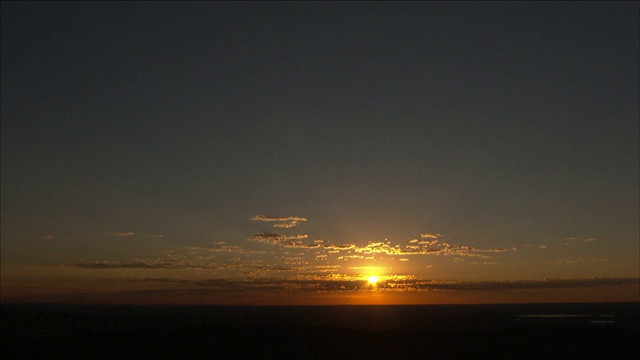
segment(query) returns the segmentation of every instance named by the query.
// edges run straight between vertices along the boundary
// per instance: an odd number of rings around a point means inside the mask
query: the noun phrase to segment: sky
[[[405,304],[634,301],[640,300],[640,145],[639,2],[490,3],[486,2],[367,2],[218,3],[2,2],[1,21],[1,302],[269,305],[332,304]]]

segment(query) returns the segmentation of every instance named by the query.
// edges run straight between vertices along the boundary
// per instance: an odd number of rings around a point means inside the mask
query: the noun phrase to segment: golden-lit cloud
[[[362,246],[353,246],[352,250],[359,253],[372,254],[401,255],[443,255],[464,256],[479,257],[484,258],[489,257],[481,253],[498,253],[512,251],[516,251],[516,248],[505,248],[483,249],[460,245],[455,245],[435,239],[433,240],[417,242],[410,240],[408,245],[403,246],[396,244],[395,246],[391,241],[377,242],[370,242],[366,245]]]
[[[272,226],[278,228],[289,228],[297,226],[299,222],[305,222],[308,220],[303,217],[292,216],[288,217],[269,216],[261,215],[255,215],[250,219],[255,221],[278,222]]]
[[[269,232],[264,232],[254,235],[251,239],[255,241],[288,247],[299,248],[316,249],[321,248],[329,254],[333,254],[343,251],[351,251],[364,254],[407,255],[451,255],[462,256],[489,257],[481,253],[494,253],[511,251],[515,251],[515,248],[511,248],[479,249],[467,246],[453,245],[440,240],[445,235],[439,234],[420,234],[421,239],[411,239],[404,247],[387,240],[378,242],[369,242],[365,245],[361,246],[354,244],[333,244],[320,240],[316,240],[309,244],[305,244],[299,239],[304,239],[310,237],[307,235],[286,235]],[[353,259],[358,257],[352,256],[340,256],[339,259]]]
[[[324,240],[315,240],[309,245],[300,240],[310,237],[306,234],[300,235],[286,235],[267,231],[253,236],[250,240],[292,248],[315,249],[321,249],[330,254],[334,254],[345,251],[371,255],[379,254],[390,255],[442,255],[465,256],[488,258],[484,253],[496,253],[516,251],[516,247],[506,248],[480,249],[468,246],[451,244],[445,241],[445,235],[438,233],[433,234],[427,233],[419,233],[419,239],[410,239],[406,245],[395,244],[387,240],[375,242],[369,241],[366,245],[346,244],[333,244]],[[264,221],[307,221],[307,218],[291,217],[281,217],[256,215],[251,220]],[[360,258],[352,255],[346,256],[342,255],[337,258],[341,260]],[[365,256],[361,258],[373,258]]]
[[[294,242],[291,242],[291,240],[296,240],[305,239],[309,236],[305,234],[291,235],[286,235],[268,232],[264,232],[259,234],[254,235],[251,239],[258,242],[266,243],[274,245],[288,245],[293,246]]]
[[[437,239],[443,237],[443,235],[441,234],[433,234],[424,233],[420,234],[421,239],[422,238],[426,238]]]
[[[329,250],[329,252],[334,251],[339,251],[356,249],[358,247],[354,244],[345,244],[335,245],[327,244],[322,247],[326,250]]]
[[[289,221],[301,221],[303,222],[309,220],[306,218],[293,216],[289,217],[266,216],[263,215],[256,215],[251,218],[251,220],[260,221],[274,221],[278,222]]]

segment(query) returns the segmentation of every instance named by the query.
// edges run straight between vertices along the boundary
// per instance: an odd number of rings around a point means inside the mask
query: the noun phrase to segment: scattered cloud
[[[606,262],[610,260],[606,258],[591,258],[575,257],[577,258],[557,259],[556,259],[555,263],[570,264],[574,264],[593,263],[597,263]]]
[[[394,244],[386,239],[379,242],[370,242],[362,246],[354,244],[332,244],[323,240],[315,240],[306,245],[302,240],[308,238],[308,234],[296,235],[286,235],[267,231],[253,236],[250,240],[290,248],[313,249],[321,249],[329,254],[336,254],[343,251],[359,253],[369,255],[381,254],[392,255],[443,255],[466,256],[485,258],[490,258],[484,253],[496,253],[516,251],[516,247],[508,248],[480,249],[468,246],[450,244],[442,239],[446,239],[445,235],[438,233],[421,233],[418,238],[408,240],[408,244],[404,246]],[[257,215],[250,219],[257,221],[280,222],[277,227],[288,228],[287,223],[291,222],[308,221],[304,217],[284,217]],[[375,258],[371,256],[357,257],[353,255],[342,255],[337,258],[341,260],[360,258]]]
[[[452,263],[462,263],[466,261],[472,265],[497,265],[497,261],[490,260],[492,254],[517,251],[516,247],[478,248],[452,243],[445,235],[438,233],[425,233],[399,244],[385,239],[381,241],[370,241],[364,245],[350,243],[334,244],[327,240],[309,239],[309,234],[287,234],[278,232],[266,231],[252,236],[249,240],[276,246],[274,251],[255,250],[221,241],[214,242],[206,246],[189,246],[182,249],[182,255],[174,251],[167,252],[159,258],[135,259],[123,262],[95,261],[68,263],[61,266],[96,270],[119,269],[173,269],[228,270],[224,272],[215,272],[216,276],[242,277],[243,281],[214,279],[197,285],[204,286],[245,289],[268,288],[314,290],[358,290],[363,283],[361,278],[336,277],[342,265],[334,265],[336,260],[344,261],[359,266],[363,261],[385,259],[406,262],[417,256],[438,255],[449,256]],[[394,278],[382,278],[377,289],[392,291],[506,289],[536,288],[570,286],[578,282],[584,286],[600,286],[604,280],[576,281],[557,280],[540,282],[519,281],[513,282],[447,282],[431,280],[419,280],[406,276]],[[288,229],[308,219],[300,217],[283,217],[256,215],[251,220],[277,223],[273,227]],[[574,264],[605,262],[609,259],[579,258],[557,259],[556,263]],[[276,254],[270,260],[263,256],[251,256],[247,254]],[[133,236],[134,232],[119,232],[115,236]],[[159,278],[153,281],[170,283],[174,280]],[[163,234],[146,234],[143,236],[161,238]],[[584,238],[583,241],[595,241],[595,238]],[[547,243],[538,248],[547,249]],[[42,238],[53,239],[51,234]]]
[[[50,234],[40,237],[40,239],[45,240],[51,240],[55,239],[54,235]]]
[[[401,246],[388,241],[382,242],[370,242],[366,245],[362,246],[351,245],[347,246],[343,249],[338,248],[338,250],[348,249],[358,253],[371,254],[402,255],[443,255],[466,256],[487,258],[488,256],[481,253],[496,253],[512,251],[516,251],[516,248],[507,248],[479,249],[467,246],[457,245],[450,244],[446,242],[440,242],[438,239],[434,240],[415,242],[409,241],[409,245]],[[336,249],[336,246],[331,246],[330,249]],[[330,248],[326,244],[325,249]]]
[[[339,256],[338,259],[341,260],[347,260],[360,259],[364,259],[365,257],[361,255],[346,255],[344,256]]]
[[[298,235],[287,235],[270,232],[264,232],[259,234],[254,235],[251,240],[264,243],[292,248],[313,249],[321,249],[325,251],[329,254],[335,254],[344,251],[366,254],[407,255],[445,255],[464,256],[486,258],[490,257],[484,253],[498,253],[516,251],[518,248],[504,248],[482,249],[466,246],[452,244],[442,241],[434,237],[442,237],[442,234],[430,235],[432,234],[421,234],[421,236],[428,235],[428,240],[411,239],[404,247],[398,244],[394,245],[391,241],[369,242],[365,245],[361,246],[354,244],[341,244],[337,245],[328,243],[323,240],[315,240],[308,244],[300,240],[310,237],[306,234]],[[342,256],[338,259],[345,259],[356,258],[352,256],[348,257]]]
[[[418,279],[411,276],[381,276],[375,291],[390,292],[447,291],[495,291],[583,288],[593,288],[623,285],[631,285],[640,283],[640,278],[605,278],[571,279],[522,280],[508,281],[454,281]],[[236,280],[230,279],[183,280],[162,278],[151,278],[127,279],[134,282],[187,283],[192,285],[194,289],[204,288],[213,291],[216,295],[225,294],[255,292],[346,292],[371,291],[366,279],[360,276],[330,274],[322,276],[312,276],[300,279],[274,278],[263,278]]]
[[[286,235],[268,232],[265,232],[255,235],[250,239],[259,242],[266,243],[274,245],[290,245],[292,244],[291,240],[298,240],[308,238],[308,235],[304,234],[296,235]]]
[[[443,234],[433,234],[424,233],[420,234],[420,237],[423,238],[438,239],[444,236]]]
[[[125,263],[104,261],[70,263],[66,263],[61,266],[66,267],[74,267],[86,269],[102,269],[106,270],[111,269],[221,269],[230,266],[229,264],[212,264],[206,265],[186,264],[178,261],[156,260],[140,260]]]
[[[306,222],[308,218],[294,216],[286,217],[271,216],[259,215],[255,215],[250,219],[255,221],[278,222],[272,226],[278,228],[289,228],[297,226],[299,222]]]
[[[345,250],[351,250],[356,248],[357,246],[354,244],[346,244],[334,245],[328,244],[323,246],[324,250],[329,250],[330,254],[333,251],[337,252]]]
[[[290,221],[300,221],[304,222],[308,220],[307,218],[293,216],[289,217],[266,216],[262,215],[255,215],[255,216],[251,218],[251,220],[258,221],[273,221],[277,222]]]
[[[255,250],[247,249],[240,246],[233,245],[229,245],[225,242],[221,241],[222,242],[216,242],[209,246],[189,246],[185,248],[193,251],[206,251],[216,253],[220,252],[225,253],[234,253],[255,254],[268,253],[267,251]]]

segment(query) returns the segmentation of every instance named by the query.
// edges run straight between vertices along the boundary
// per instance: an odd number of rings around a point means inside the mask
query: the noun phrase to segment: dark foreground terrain
[[[227,358],[250,359],[380,359],[403,358],[456,359],[480,358],[485,359],[637,359],[640,354],[640,303],[603,304],[476,305],[472,306],[335,306],[301,307],[95,306],[2,304],[2,341],[0,351],[4,359],[220,359]]]

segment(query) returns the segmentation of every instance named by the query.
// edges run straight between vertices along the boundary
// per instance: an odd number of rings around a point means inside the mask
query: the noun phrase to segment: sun
[[[377,276],[369,276],[367,280],[370,285],[376,285],[379,280],[379,277]]]

